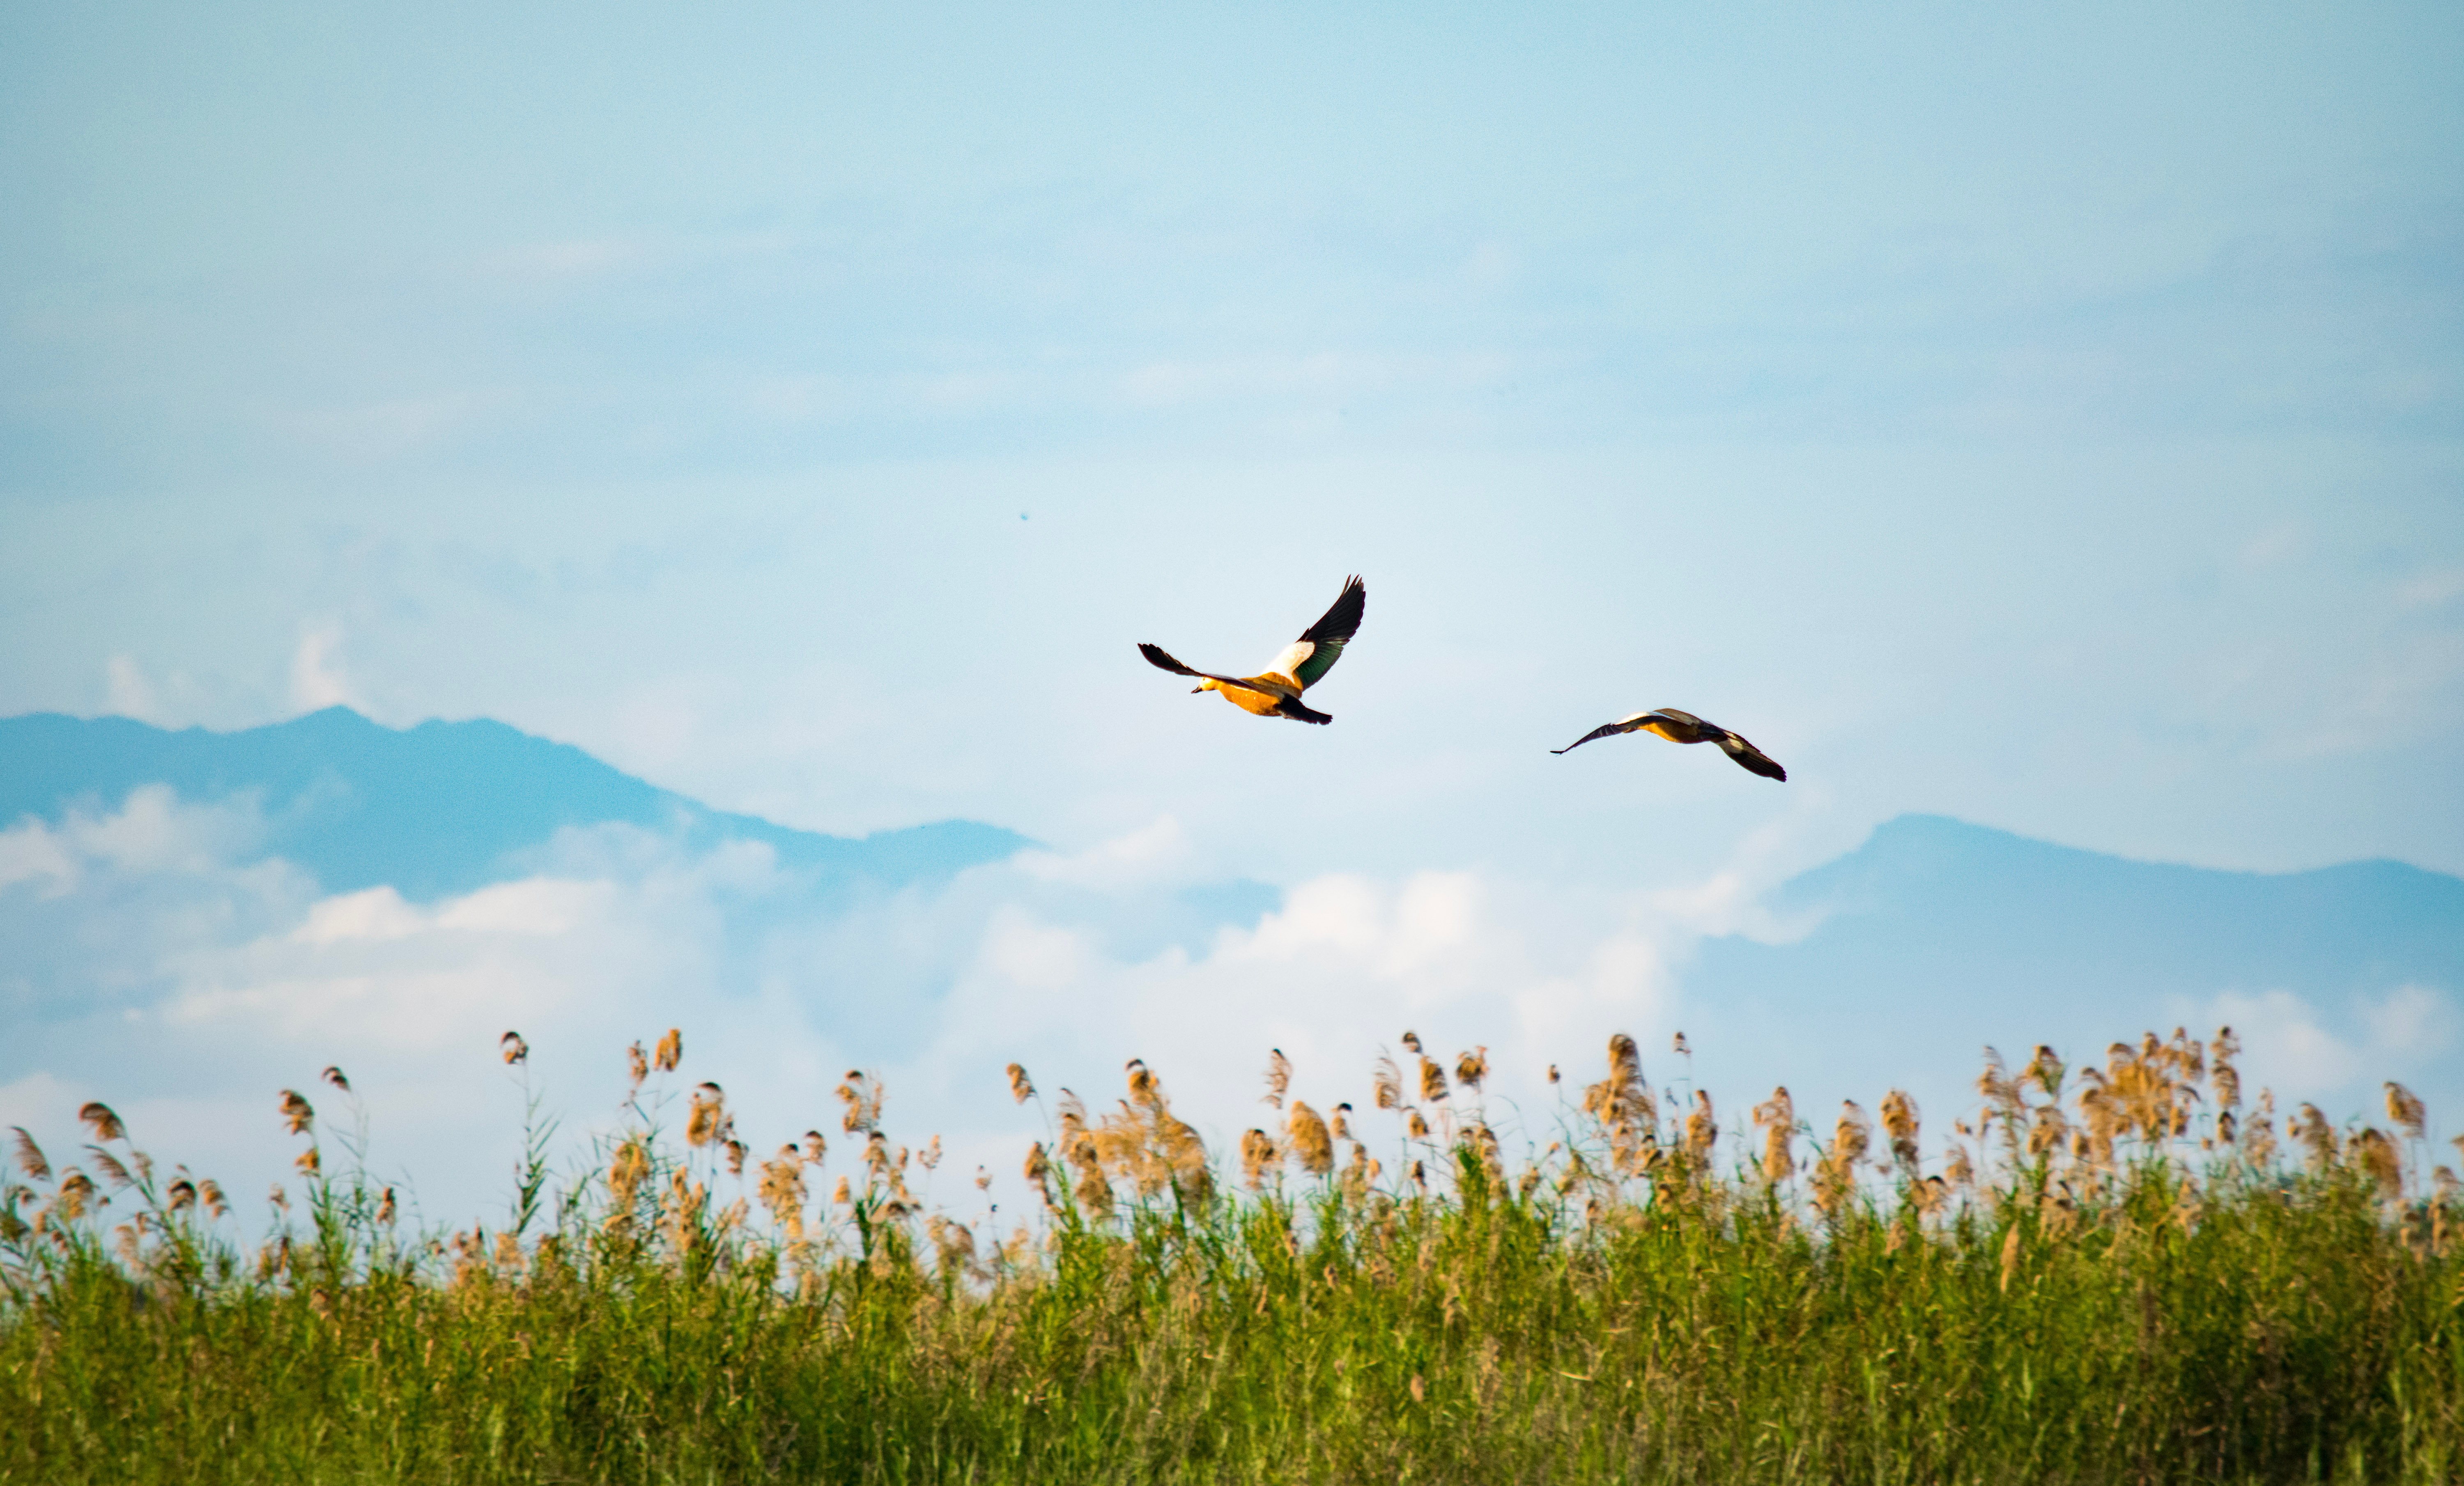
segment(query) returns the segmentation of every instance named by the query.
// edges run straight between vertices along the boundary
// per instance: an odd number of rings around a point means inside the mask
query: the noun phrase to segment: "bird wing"
[[[1159,668],[1180,675],[1215,681],[1219,684],[1280,698],[1286,693],[1243,679],[1203,672],[1186,667],[1158,646],[1141,642],[1137,647],[1149,663]]]
[[[1551,750],[1552,754],[1562,754],[1594,740],[1633,731],[1642,719],[1651,714],[1645,713],[1599,726],[1563,749]]]
[[[1270,670],[1293,677],[1304,688],[1316,683],[1330,670],[1361,625],[1365,610],[1365,585],[1359,576],[1349,577],[1338,597],[1325,614],[1269,666]]]
[[[1715,739],[1724,751],[1742,767],[1759,776],[1782,781],[1786,781],[1787,774],[1784,768],[1740,735],[1721,728]]]

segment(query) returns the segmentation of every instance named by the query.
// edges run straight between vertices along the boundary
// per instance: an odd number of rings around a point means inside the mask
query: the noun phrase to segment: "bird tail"
[[[1276,710],[1281,715],[1296,720],[1318,725],[1326,725],[1333,720],[1331,715],[1310,709],[1295,696],[1283,697]]]

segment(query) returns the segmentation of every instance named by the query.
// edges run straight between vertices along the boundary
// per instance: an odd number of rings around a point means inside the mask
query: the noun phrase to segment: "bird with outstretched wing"
[[[1365,610],[1365,584],[1355,576],[1349,578],[1336,600],[1325,614],[1256,676],[1239,677],[1199,671],[1187,667],[1155,645],[1142,643],[1137,647],[1149,663],[1161,669],[1199,680],[1194,691],[1215,690],[1246,711],[1263,716],[1279,716],[1320,725],[1331,722],[1331,716],[1305,706],[1301,693],[1326,676],[1360,627]]]
[[[1668,708],[1639,713],[1596,728],[1565,748],[1550,752],[1562,754],[1595,739],[1639,731],[1681,744],[1715,743],[1740,766],[1759,776],[1785,782],[1787,776],[1785,769],[1739,734],[1683,711]]]

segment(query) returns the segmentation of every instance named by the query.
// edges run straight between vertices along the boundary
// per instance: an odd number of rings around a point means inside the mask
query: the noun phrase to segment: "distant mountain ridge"
[[[2131,861],[1936,816],[1910,815],[1881,824],[1859,849],[1790,880],[1766,900],[1778,921],[1814,925],[1793,943],[1724,937],[1702,942],[1683,974],[1698,1048],[1719,1040],[1762,1051],[1794,1049],[1799,1094],[1830,1086],[1824,1068],[1896,1069],[1911,1089],[1927,1078],[1942,1098],[1989,1042],[2018,1062],[2041,1040],[2073,1060],[2102,1061],[2107,1043],[2185,1023],[2209,1036],[2222,1008],[2281,1066],[2347,1067],[2364,1104],[2383,1078],[2412,1082],[2453,1119],[2464,1104],[2464,880],[2392,861],[2368,861],[2274,875]],[[1869,1100],[1881,1090],[1859,1086],[1830,1096]]]
[[[714,810],[624,773],[573,746],[542,739],[495,720],[429,721],[398,731],[336,706],[282,723],[231,732],[163,729],[122,717],[80,718],[48,712],[0,719],[0,829],[29,816],[55,823],[68,809],[115,810],[134,788],[164,783],[187,800],[252,798],[267,828],[264,851],[308,868],[327,891],[346,892],[386,884],[413,900],[463,893],[517,873],[517,854],[544,844],[561,829],[620,822],[660,833],[698,850],[739,840],[771,846],[781,867],[823,885],[869,883],[891,887],[949,877],[967,867],[1004,859],[1032,843],[1019,834],[980,822],[950,820],[851,839],[787,828],[757,818]]]

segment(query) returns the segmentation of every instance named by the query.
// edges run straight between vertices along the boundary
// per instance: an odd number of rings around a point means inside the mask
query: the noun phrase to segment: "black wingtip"
[[[1348,642],[1360,628],[1365,613],[1365,583],[1358,575],[1349,576],[1336,600],[1320,619],[1300,636],[1301,640],[1313,642],[1328,641]]]

